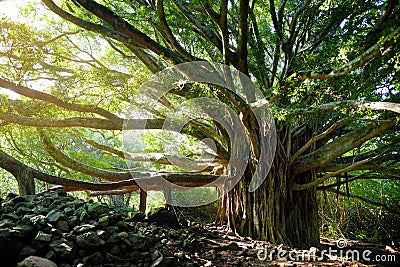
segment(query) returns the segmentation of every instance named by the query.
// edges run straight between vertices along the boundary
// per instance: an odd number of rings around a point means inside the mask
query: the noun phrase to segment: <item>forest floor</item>
[[[358,242],[349,240],[341,239],[337,240],[326,238],[321,238],[321,248],[312,248],[307,250],[295,249],[284,246],[274,246],[267,242],[254,240],[247,237],[234,236],[223,228],[212,224],[206,225],[197,225],[197,236],[203,237],[202,241],[198,242],[192,250],[184,247],[185,253],[192,252],[193,258],[201,266],[394,266],[400,266],[400,251],[389,246],[376,244]]]

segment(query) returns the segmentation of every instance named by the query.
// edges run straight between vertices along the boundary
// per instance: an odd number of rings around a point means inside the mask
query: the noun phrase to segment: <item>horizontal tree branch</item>
[[[293,163],[292,167],[294,175],[319,168],[334,160],[345,153],[359,146],[368,140],[379,135],[384,132],[394,127],[398,123],[394,121],[380,121],[376,122],[371,122],[337,138],[331,142],[310,153],[300,157]]]
[[[174,165],[178,167],[190,170],[205,172],[210,172],[221,168],[228,163],[226,161],[218,159],[194,159],[187,157],[161,153],[130,153],[122,151],[106,145],[100,144],[92,140],[86,138],[79,134],[79,138],[85,142],[96,148],[101,150],[117,156],[124,159],[134,162],[150,162],[158,164],[170,165]]]
[[[95,192],[91,191],[88,191],[89,196],[92,197],[101,196],[118,195],[124,195],[132,192],[132,191],[124,189],[120,190],[116,190],[100,191]]]
[[[308,113],[323,112],[330,111],[339,109],[350,108],[360,109],[362,108],[374,110],[391,111],[396,113],[400,113],[400,103],[388,102],[365,102],[358,100],[345,100],[343,101],[333,102],[327,103],[313,107],[302,108],[300,109],[295,109],[291,111],[295,116],[295,114]]]
[[[379,157],[375,157],[374,162],[369,163],[361,166],[358,166],[358,168],[353,170],[367,170],[381,173],[389,175],[400,175],[400,170],[392,169],[394,168],[389,168],[380,164],[377,163],[377,160],[379,160]],[[319,172],[334,172],[344,168],[346,168],[351,165],[351,163],[347,163],[345,164],[328,164],[325,166],[319,169],[316,170]],[[393,158],[395,161],[398,157],[398,154],[396,158],[395,154]]]
[[[331,133],[340,127],[341,127],[346,123],[352,120],[353,120],[354,116],[348,118],[346,118],[339,121],[332,125],[332,126],[322,133],[312,138],[302,147],[293,155],[290,159],[289,165],[292,165],[295,160],[306,151],[315,143],[320,140],[326,137]]]
[[[145,183],[152,188],[155,186],[159,186],[159,179],[165,177],[178,179],[181,185],[186,183],[189,185],[193,183],[197,184],[196,177],[199,177],[201,184],[203,180],[209,182],[209,181],[213,182],[218,176],[213,175],[189,173],[177,173],[173,174],[167,173],[142,172],[132,171],[115,172],[94,167],[85,164],[79,161],[70,158],[54,146],[54,145],[44,131],[39,130],[39,134],[43,145],[46,152],[58,162],[65,166],[70,168],[78,172],[110,181],[115,182],[133,179],[141,179],[142,183]],[[188,181],[184,181],[184,177],[188,177]],[[155,182],[155,185],[151,184]]]
[[[52,143],[50,139],[44,131],[38,130],[39,135],[44,148],[47,153],[58,162],[65,166],[74,170],[78,172],[108,180],[109,181],[119,181],[132,179],[132,175],[130,171],[119,172],[115,172],[94,167],[73,159],[69,157],[63,153]]]
[[[142,179],[130,178],[132,179],[116,182],[109,182],[105,183],[101,182],[97,183],[74,180],[64,178],[48,174],[32,168],[19,161],[1,150],[0,151],[0,167],[13,174],[13,175],[17,175],[20,171],[29,172],[37,179],[50,184],[60,185],[66,188],[67,191],[86,191],[84,190],[97,191],[122,190],[135,191],[140,189],[139,184],[145,184],[148,190],[162,190],[163,184],[161,184],[159,179],[162,178],[169,182],[180,186],[193,187],[210,185],[211,186],[218,186],[215,182],[218,178],[222,178],[221,183],[229,179],[228,177],[212,175],[189,174],[185,173],[152,173]]]
[[[314,187],[322,183],[330,178],[337,176],[343,173],[349,172],[353,170],[357,169],[357,167],[367,163],[371,162],[371,157],[370,159],[366,159],[355,163],[347,167],[342,169],[335,172],[330,173],[326,175],[311,182],[304,184],[294,184],[293,186],[293,190],[298,191],[308,189],[312,187]]]
[[[341,180],[340,179],[339,183],[334,183],[322,186],[318,186],[316,190],[325,190],[331,188],[337,187],[338,185],[340,186],[347,183],[353,182],[357,180],[367,180],[371,179],[390,180],[400,180],[400,176],[383,176],[379,174],[369,173],[364,173],[359,175],[355,176],[346,177],[340,176]]]
[[[106,118],[116,123],[121,123],[122,119],[108,111],[96,106],[85,105],[65,102],[52,95],[39,91],[34,90],[8,81],[0,78],[0,87],[8,89],[18,94],[28,97],[32,99],[41,100],[55,105],[66,109],[81,112],[85,112],[94,113]]]
[[[391,213],[395,214],[400,215],[400,212],[396,209],[394,209],[383,203],[366,198],[365,197],[353,194],[348,194],[345,192],[338,190],[340,191],[338,191],[334,189],[327,189],[326,191],[348,197],[354,198],[362,201],[369,204],[376,206],[381,207]]]
[[[57,128],[78,127],[98,129],[109,130],[130,130],[153,129],[162,129],[164,120],[160,119],[128,119],[124,121],[122,119],[120,124],[117,124],[111,121],[106,119],[94,118],[76,117],[59,119],[57,118],[38,118],[25,116],[21,116],[17,115],[7,112],[0,112],[0,120],[5,121],[3,122],[13,123],[26,126],[31,126],[41,128]]]

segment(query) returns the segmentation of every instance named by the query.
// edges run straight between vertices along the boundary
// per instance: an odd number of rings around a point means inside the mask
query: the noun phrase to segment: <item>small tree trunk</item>
[[[145,190],[141,189],[140,190],[140,195],[139,210],[144,213],[146,212],[147,202],[147,192]]]
[[[29,169],[23,169],[13,174],[17,181],[18,185],[19,193],[21,196],[26,195],[34,195],[35,193],[35,186],[34,179],[33,175]]]

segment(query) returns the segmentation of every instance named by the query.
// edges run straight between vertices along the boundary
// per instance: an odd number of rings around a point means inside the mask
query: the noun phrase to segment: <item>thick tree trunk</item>
[[[309,189],[300,191],[292,191],[289,189],[290,195],[289,193],[288,201],[285,206],[286,217],[285,215],[286,223],[286,236],[290,243],[299,246],[314,246],[318,247],[320,244],[320,232],[318,212],[318,204],[316,194],[316,187],[314,187]],[[311,182],[315,176],[311,173],[307,173],[295,178],[303,182]],[[289,188],[293,184],[293,180],[289,185]]]
[[[278,145],[274,161],[271,169],[262,185],[254,192],[249,191],[250,179],[252,171],[251,168],[247,168],[245,175],[229,193],[226,210],[229,225],[232,231],[240,235],[249,236],[255,239],[264,240],[277,244],[288,244],[294,246],[302,247],[319,246],[319,231],[318,208],[315,188],[301,191],[292,191],[291,186],[296,182],[302,183],[311,181],[314,176],[311,172],[305,173],[298,177],[291,177],[288,165],[288,159],[283,147]]]

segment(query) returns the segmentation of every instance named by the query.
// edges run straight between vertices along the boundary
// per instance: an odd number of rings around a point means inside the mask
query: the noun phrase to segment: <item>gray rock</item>
[[[68,232],[69,231],[69,227],[68,223],[64,220],[61,220],[57,222],[56,225],[57,229],[58,229],[64,232]]]
[[[157,250],[155,250],[155,251],[151,253],[151,260],[153,260],[153,261],[160,257],[161,256],[163,255]]]
[[[39,231],[36,236],[33,240],[32,242],[32,246],[36,249],[40,250],[47,246],[47,245],[52,239],[52,235],[50,234],[45,233],[41,231]]]
[[[45,258],[49,259],[50,260],[54,260],[56,259],[56,255],[54,251],[51,250],[47,252],[45,256]]]
[[[139,251],[135,250],[131,252],[130,252],[128,256],[133,262],[139,261],[138,260],[140,259],[141,253]]]
[[[55,201],[49,205],[49,209],[54,210],[63,210],[64,208],[64,207],[68,204],[64,202],[64,200],[59,199]]]
[[[121,230],[128,230],[129,227],[127,223],[123,221],[118,221],[120,222],[116,223],[116,226]]]
[[[75,207],[77,209],[83,206],[84,204],[84,202],[80,199],[76,198],[78,199],[74,199],[71,204],[73,204]]]
[[[121,239],[125,239],[129,237],[129,234],[126,232],[121,232],[117,234]]]
[[[51,227],[50,232],[53,236],[53,237],[58,236],[59,236],[63,233],[58,229],[56,228],[52,228]]]
[[[103,230],[97,230],[96,233],[101,239],[106,240],[110,237],[110,234]]]
[[[83,225],[79,225],[73,228],[74,232],[78,233],[82,233],[87,232],[96,228],[96,226],[89,224],[81,224]]]
[[[211,258],[214,259],[218,258],[217,257],[217,251],[214,249],[213,249],[208,252],[211,254]]]
[[[89,214],[84,210],[80,213],[79,218],[80,222],[88,222],[90,219],[91,218]]]
[[[155,260],[151,265],[151,267],[174,267],[178,266],[178,264],[177,260],[173,257],[165,257],[161,256]]]
[[[129,240],[132,245],[132,248],[141,250],[146,249],[150,246],[150,241],[151,241],[149,237],[143,235],[130,233],[129,236]]]
[[[174,267],[178,266],[178,262],[177,262],[176,258],[172,257],[164,257],[164,261],[166,266],[169,267]]]
[[[174,252],[174,257],[175,257],[181,260],[185,258],[185,256],[184,252],[176,252],[175,254]]]
[[[109,233],[112,234],[116,232],[117,230],[118,232],[118,227],[116,226],[110,226],[102,228]]]
[[[33,207],[33,212],[36,214],[40,215],[44,215],[48,213],[48,212],[47,208],[44,207],[40,205],[36,206],[34,209]]]
[[[109,225],[109,216],[105,215],[107,216],[104,216],[100,217],[98,221],[99,225],[103,226],[104,227]]]
[[[74,214],[78,219],[81,222],[88,222],[90,219],[90,217],[85,208],[85,207],[82,206],[76,209]]]
[[[113,234],[108,238],[107,243],[110,244],[116,244],[120,242],[121,240],[122,239],[118,236],[119,235],[115,233]]]
[[[83,261],[88,265],[91,266],[96,266],[101,265],[105,263],[105,260],[103,256],[100,252],[95,252],[89,256],[85,257]]]
[[[25,198],[22,196],[17,196],[13,198],[8,202],[11,204],[14,206],[15,206],[19,203],[21,202],[25,202]]]
[[[177,228],[179,227],[179,223],[177,218],[174,212],[170,211],[165,208],[160,208],[155,211],[148,216],[148,221],[151,223],[155,223],[158,225],[163,226],[167,226],[171,228]]]
[[[13,226],[15,224],[12,220],[8,219],[3,219],[5,220],[0,220],[0,228],[9,228]]]
[[[33,195],[27,195],[23,196],[25,200],[25,204],[26,203],[30,206],[32,207],[33,206],[32,202],[37,199],[37,196]]]
[[[31,238],[30,236],[35,234],[34,232],[34,228],[30,225],[22,224],[18,224],[20,225],[17,225],[12,228],[15,232],[14,237],[18,239],[27,239]]]
[[[198,244],[197,245],[196,239],[187,239],[183,240],[183,248],[194,249],[196,248]]]
[[[35,226],[40,227],[46,225],[47,221],[45,216],[43,215],[37,215],[30,218],[31,223]]]
[[[54,210],[50,211],[46,216],[47,220],[50,222],[57,222],[62,216],[63,218],[63,214],[61,212]]]
[[[76,235],[72,233],[74,232],[65,232],[67,233],[62,233],[61,236],[63,238],[70,241],[75,242],[76,238]]]
[[[69,224],[72,228],[79,224],[78,217],[74,215],[67,218],[68,225]]]
[[[135,212],[131,215],[132,220],[139,222],[141,222],[145,221],[146,216],[145,215],[145,214],[139,211]]]
[[[76,237],[76,244],[83,248],[90,247],[95,247],[104,245],[106,242],[98,236],[96,232],[86,232]]]
[[[115,247],[114,245],[110,252],[112,255],[119,257],[121,256],[121,251],[119,247],[115,245]]]
[[[52,261],[45,258],[40,257],[36,256],[29,256],[19,263],[18,262],[18,267],[57,267],[57,265]]]
[[[31,208],[23,206],[20,206],[20,207],[16,209],[16,213],[20,215],[26,214],[31,212],[32,210]]]
[[[20,216],[15,213],[5,213],[5,211],[3,215],[2,216],[3,221],[4,219],[8,219],[14,221],[18,221],[20,218]]]
[[[94,202],[96,203],[92,203],[88,204],[88,213],[93,217],[98,217],[108,212],[109,208],[103,204]]]
[[[73,208],[69,207],[65,207],[63,211],[64,211],[65,214],[72,214],[74,210]]]
[[[63,238],[58,240],[53,240],[49,245],[52,250],[58,255],[61,257],[64,257],[71,256],[74,247],[74,243]]]

